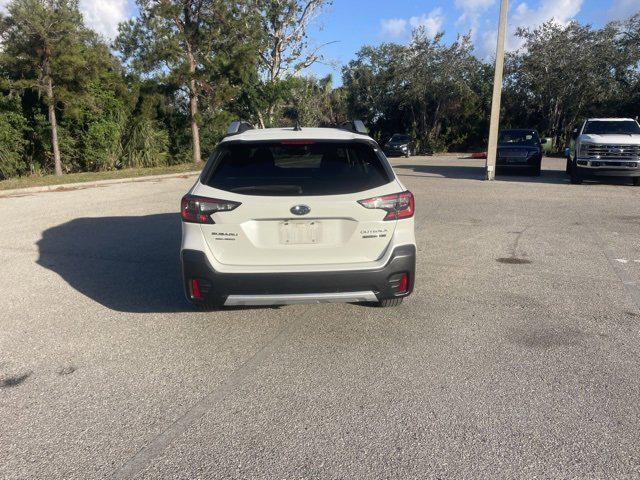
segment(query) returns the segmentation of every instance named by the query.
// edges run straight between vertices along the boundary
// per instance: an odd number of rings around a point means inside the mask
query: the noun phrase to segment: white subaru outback
[[[396,306],[412,292],[415,279],[414,197],[399,181],[377,143],[370,137],[361,121],[349,122],[341,128],[280,128],[255,130],[248,124],[240,121],[231,123],[227,136],[219,143],[198,179],[181,203],[182,231],[181,255],[185,292],[191,302],[204,309],[224,306],[340,302],[374,302],[382,306]]]

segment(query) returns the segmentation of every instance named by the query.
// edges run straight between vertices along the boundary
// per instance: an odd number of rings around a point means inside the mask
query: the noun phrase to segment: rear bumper
[[[319,272],[274,273],[225,273],[215,271],[208,261],[204,253],[196,250],[185,250],[181,252],[182,262],[183,282],[187,299],[192,302],[219,306],[227,304],[269,304],[292,303],[314,303],[326,301],[365,301],[404,297],[412,294],[415,278],[416,249],[414,245],[404,245],[395,248],[388,262],[382,267],[370,270]],[[406,291],[397,294],[398,281],[397,276],[403,273],[408,273],[408,283]],[[191,285],[192,278],[201,281],[200,298],[193,298]]]

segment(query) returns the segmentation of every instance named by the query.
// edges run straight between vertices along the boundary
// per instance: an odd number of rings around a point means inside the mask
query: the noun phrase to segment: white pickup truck
[[[567,170],[571,177],[571,182],[575,184],[582,183],[583,179],[594,178],[601,176],[630,177],[634,185],[640,185],[640,126],[636,120],[627,118],[593,118],[585,121],[581,128],[574,130],[572,137],[574,141],[574,147],[569,153],[567,161]]]

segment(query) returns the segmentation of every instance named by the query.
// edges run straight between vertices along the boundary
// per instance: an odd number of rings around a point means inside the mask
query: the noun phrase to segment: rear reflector
[[[181,217],[184,222],[207,224],[213,224],[214,222],[211,216],[213,213],[230,211],[238,207],[241,203],[237,202],[197,196],[191,195],[186,195],[182,198],[181,205]]]
[[[407,293],[409,288],[409,272],[401,272],[403,273],[392,274],[388,279],[388,285],[391,291],[396,295],[403,294]]]
[[[378,209],[385,210],[387,213],[383,220],[395,220],[409,218],[414,215],[415,207],[415,202],[413,194],[409,191],[405,191],[400,193],[371,198],[359,201],[359,203],[366,208],[371,209]]]
[[[199,281],[196,279],[192,279],[191,282],[191,294],[192,298],[199,299],[201,298],[201,294],[199,285]]]
[[[408,277],[407,273],[402,273],[398,287],[398,293],[404,293],[407,291],[408,285]]]

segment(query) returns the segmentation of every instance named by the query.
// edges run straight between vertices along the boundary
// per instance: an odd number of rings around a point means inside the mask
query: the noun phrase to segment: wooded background
[[[0,179],[16,176],[154,166],[205,161],[232,119],[242,118],[262,127],[291,125],[298,120],[302,126],[330,126],[351,118],[363,119],[376,139],[383,142],[394,133],[410,133],[418,139],[420,147],[440,151],[485,149],[493,76],[493,65],[475,56],[470,36],[459,36],[454,43],[445,43],[442,34],[431,37],[422,29],[415,30],[409,44],[386,43],[378,46],[364,46],[352,61],[342,67],[342,86],[335,88],[332,77],[316,78],[305,73],[316,62],[330,62],[307,33],[329,1],[321,0],[137,0],[138,17],[120,25],[119,36],[111,45],[85,25],[76,0],[11,0],[0,20]],[[564,26],[551,21],[533,30],[518,30],[524,46],[507,56],[501,126],[534,128],[553,139],[558,151],[567,143],[570,130],[585,116],[636,116],[640,114],[640,13],[622,22],[612,22],[600,29],[574,22]]]

